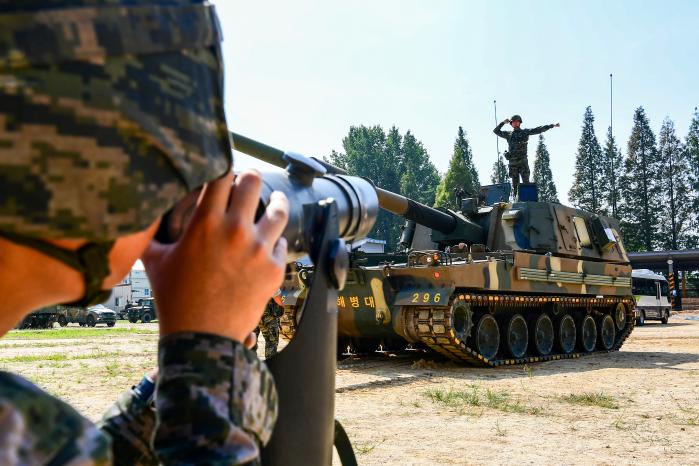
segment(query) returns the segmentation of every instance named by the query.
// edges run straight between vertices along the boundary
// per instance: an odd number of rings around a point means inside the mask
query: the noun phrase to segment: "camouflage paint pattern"
[[[0,17],[0,229],[38,238],[73,237],[105,240],[144,229],[189,191],[228,172],[232,164],[231,148],[223,108],[222,64],[219,43],[221,36],[213,7],[199,2],[174,1],[160,7],[147,2],[126,7],[123,2],[85,2],[55,1],[35,2],[3,2]]]
[[[442,262],[429,264],[422,260],[406,264],[406,256],[396,256],[397,263],[389,265],[355,266],[350,270],[346,286],[338,295],[339,335],[344,337],[385,338],[395,337],[400,331],[402,306],[448,306],[451,296],[456,292],[532,295],[630,297],[631,268],[619,233],[618,224],[614,219],[596,216],[580,210],[558,204],[531,202],[519,202],[483,208],[469,219],[483,227],[489,252],[447,254],[436,251]],[[456,244],[469,238],[453,238],[433,230],[431,238],[440,245]],[[598,222],[607,229],[595,236],[592,224]],[[390,308],[390,312],[381,311],[386,307]]]
[[[257,358],[256,354],[239,343],[220,336],[195,333],[177,333],[161,338],[159,348],[159,363],[160,371],[157,382],[156,405],[158,424],[153,444],[160,461],[166,464],[259,464],[259,444],[269,441],[278,414],[277,395],[273,378],[265,365]]]

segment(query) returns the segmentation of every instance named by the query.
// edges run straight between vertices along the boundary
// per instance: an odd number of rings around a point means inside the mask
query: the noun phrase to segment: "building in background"
[[[127,303],[132,300],[132,289],[127,276],[123,281],[112,288],[112,292],[108,300],[103,305],[112,310],[118,313],[123,311]]]
[[[112,292],[108,300],[102,304],[118,313],[123,311],[128,302],[137,302],[139,299],[152,297],[152,292],[149,280],[144,269],[132,269],[122,282],[112,288]]]
[[[145,270],[132,269],[128,276],[131,286],[131,300],[135,302],[139,300],[139,299],[152,297],[151,286]]]

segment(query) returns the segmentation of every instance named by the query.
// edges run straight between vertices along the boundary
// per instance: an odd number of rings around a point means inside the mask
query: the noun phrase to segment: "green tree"
[[[491,183],[495,184],[504,183],[508,181],[509,177],[507,168],[503,160],[502,156],[499,156],[497,161],[493,165],[492,172],[490,177]]]
[[[456,201],[456,194],[457,190],[462,189],[466,190],[467,195],[474,196],[478,194],[480,186],[478,174],[474,164],[472,152],[464,131],[462,127],[459,127],[457,137],[455,141],[453,154],[449,164],[449,167],[437,190],[435,205],[439,207],[457,208]]]
[[[658,148],[661,165],[660,173],[662,200],[661,204],[662,210],[660,225],[660,246],[664,249],[675,249],[683,248],[692,243],[691,223],[693,215],[691,177],[689,153],[676,135],[674,122],[667,117],[663,122],[659,135]]]
[[[659,180],[661,173],[661,164],[659,159],[655,136],[652,131],[643,107],[639,107],[634,114],[634,123],[628,144],[627,155],[624,165],[624,173],[621,180],[621,191],[623,204],[619,206],[623,236],[628,250],[633,251],[650,251],[658,242],[658,234],[659,214],[661,205],[661,184]]]
[[[601,212],[602,208],[600,200],[602,176],[601,164],[602,160],[602,151],[594,130],[594,116],[590,106],[587,106],[584,116],[581,137],[579,142],[576,160],[576,169],[573,184],[568,195],[571,202],[577,207],[595,213]]]
[[[350,127],[349,133],[343,140],[344,153],[333,152],[330,157],[330,162],[346,169],[350,175],[367,177],[373,181],[377,186],[390,191],[399,192],[400,188],[399,157],[394,151],[394,145],[389,151],[389,143],[383,129],[379,125],[370,127],[361,125]],[[369,234],[370,237],[386,240],[387,244],[387,250],[393,250],[397,242],[402,222],[400,217],[380,209],[375,225]],[[390,134],[392,139],[390,144],[395,144],[395,134]]]
[[[621,198],[620,180],[623,172],[623,162],[622,153],[617,146],[610,126],[607,132],[607,137],[603,152],[603,173],[600,189],[601,195],[606,205],[606,212],[614,218],[618,218],[619,203]]]
[[[534,164],[533,177],[533,181],[537,184],[539,200],[543,202],[552,202],[559,203],[557,195],[557,190],[553,178],[550,166],[550,155],[544,141],[543,135],[539,135],[539,139],[536,151],[536,156]]]
[[[329,158],[330,162],[347,170],[349,174],[369,178],[379,187],[408,197],[422,203],[429,205],[434,204],[436,188],[439,182],[439,174],[422,143],[409,131],[403,137],[394,125],[386,134],[380,126],[352,126],[343,141],[344,153],[333,151]],[[404,219],[394,214],[380,210],[374,227],[368,236],[387,241],[386,251],[395,249]]]
[[[685,145],[687,153],[687,157],[690,164],[691,169],[690,173],[693,190],[692,196],[693,200],[694,215],[693,222],[695,229],[699,224],[699,112],[695,106],[693,117],[685,141]],[[693,247],[697,247],[694,243]]]
[[[408,130],[403,138],[400,153],[399,171],[401,175],[400,178],[400,194],[422,203],[430,206],[434,204],[436,192],[440,179],[438,171],[434,165],[430,160],[429,156],[422,143],[416,139],[414,135]]]

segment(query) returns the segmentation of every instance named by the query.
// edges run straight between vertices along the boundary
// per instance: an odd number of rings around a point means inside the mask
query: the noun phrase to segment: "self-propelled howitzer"
[[[459,210],[437,210],[392,193],[378,191],[380,206],[408,219],[401,240],[405,251],[388,254],[355,253],[347,282],[338,299],[340,347],[355,352],[366,352],[378,349],[399,349],[408,345],[432,349],[456,361],[491,366],[576,357],[589,352],[618,350],[633,329],[633,300],[630,287],[631,271],[616,220],[555,203],[530,201],[484,203],[490,192],[502,187],[497,186],[483,187],[480,198],[461,199]],[[288,290],[289,301],[282,323],[282,334],[288,337],[293,333],[294,309],[303,292],[296,287]]]

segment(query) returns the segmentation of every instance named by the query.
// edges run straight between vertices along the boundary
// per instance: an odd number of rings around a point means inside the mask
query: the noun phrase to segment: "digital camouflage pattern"
[[[279,341],[280,322],[280,318],[284,310],[271,299],[266,306],[259,324],[255,331],[256,337],[259,337],[260,331],[265,339],[265,359],[269,358],[277,353]]]
[[[530,170],[529,168],[527,152],[529,136],[542,133],[554,127],[554,125],[546,125],[528,129],[525,128],[513,129],[513,131],[503,131],[502,127],[506,123],[502,122],[497,125],[493,131],[496,135],[507,140],[508,144],[508,151],[504,152],[509,164],[509,175],[512,181],[513,191],[516,195],[518,189],[520,176],[524,183],[529,183]]]
[[[216,335],[178,333],[161,338],[159,349],[159,372],[156,399],[158,426],[153,444],[160,461],[166,464],[259,464],[259,443],[265,444],[270,439],[278,411],[277,396],[272,376],[256,354],[239,343]]]
[[[157,465],[158,463],[150,444],[156,425],[156,415],[152,400],[147,401],[136,395],[132,388],[123,393],[116,402],[103,416],[98,425],[100,429],[108,434],[112,442],[112,451],[116,452],[114,456],[113,464],[127,466],[138,465],[142,466]]]
[[[223,109],[223,76],[219,43],[221,36],[213,6],[197,1],[52,1],[0,2],[0,230],[42,238],[71,237],[103,240],[145,229],[187,192],[228,172],[233,158]]]
[[[27,465],[62,464],[111,465],[110,439],[102,433],[98,428],[67,404],[53,397],[19,376],[0,371],[0,464],[12,466]]]
[[[159,349],[160,372],[156,394],[158,419],[152,405],[134,396],[132,390],[127,391],[104,416],[98,428],[65,403],[51,396],[17,375],[0,372],[0,465],[12,465],[58,464],[127,465],[157,465],[156,456],[164,464],[258,464],[259,444],[269,440],[277,415],[277,396],[272,376],[256,355],[241,344],[220,336],[196,333],[179,333],[162,338]],[[155,449],[150,448],[153,437]]]

